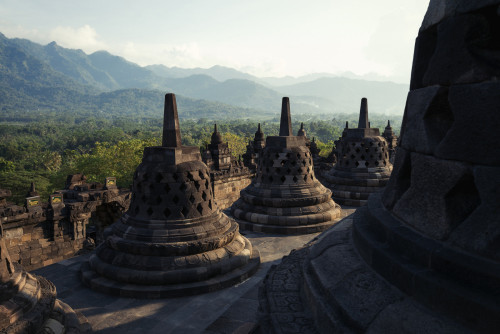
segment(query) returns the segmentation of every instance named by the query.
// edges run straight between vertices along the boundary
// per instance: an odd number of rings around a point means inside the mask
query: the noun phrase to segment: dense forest
[[[102,182],[106,176],[117,176],[119,186],[130,187],[133,172],[141,160],[144,147],[158,145],[161,140],[162,118],[106,116],[86,113],[34,112],[17,112],[15,116],[4,113],[0,116],[0,187],[10,189],[13,193],[11,200],[21,204],[33,180],[44,201],[53,190],[62,189],[67,175],[82,172],[92,181]],[[315,137],[322,155],[329,155],[333,146],[333,141],[339,138],[347,120],[352,127],[356,127],[358,114],[344,114],[328,119],[326,115],[318,116],[301,115],[293,116],[293,131],[297,132],[302,121],[309,138]],[[253,139],[257,126],[256,121],[234,120],[217,121],[218,129],[236,157],[244,153],[249,140]],[[197,146],[202,148],[209,143],[214,121],[204,118],[196,120],[180,120],[183,144]],[[265,135],[277,135],[279,131],[279,118],[275,118],[260,122]],[[380,127],[382,132],[388,120],[385,116],[371,115],[371,123],[373,127]],[[391,117],[391,122],[395,130],[399,129],[401,120]]]

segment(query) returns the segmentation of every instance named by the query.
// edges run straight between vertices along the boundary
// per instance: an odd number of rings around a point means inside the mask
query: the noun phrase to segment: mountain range
[[[206,69],[199,68],[189,69],[159,65],[140,66],[103,50],[88,55],[81,50],[67,49],[53,42],[46,45],[41,45],[25,39],[9,39],[0,33],[0,110],[32,110],[43,109],[66,110],[82,109],[104,113],[127,113],[147,115],[158,115],[162,102],[161,96],[166,92],[174,92],[191,107],[182,115],[189,117],[229,118],[234,117],[263,117],[277,114],[280,110],[282,96],[290,96],[293,113],[314,114],[357,113],[361,97],[368,97],[371,112],[402,115],[409,86],[395,83],[337,77],[327,74],[315,74],[299,78],[260,78],[224,66],[216,66]],[[179,101],[179,110],[184,110]]]

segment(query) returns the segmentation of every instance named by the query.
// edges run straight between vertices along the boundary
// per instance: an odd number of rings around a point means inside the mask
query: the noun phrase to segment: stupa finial
[[[282,102],[281,118],[280,123],[280,129],[279,136],[292,136],[291,116],[290,115],[290,106],[289,97],[283,97]]]
[[[367,100],[366,98],[362,98],[361,101],[360,113],[359,117],[358,128],[368,128],[370,127],[368,119],[368,111]]]
[[[178,116],[175,94],[171,93],[165,94],[164,117],[163,132],[162,147],[182,147],[181,139],[181,135]]]

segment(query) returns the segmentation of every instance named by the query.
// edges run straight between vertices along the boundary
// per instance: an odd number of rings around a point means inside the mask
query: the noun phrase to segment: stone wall
[[[223,210],[231,206],[240,196],[240,191],[247,187],[252,182],[253,175],[247,172],[243,173],[226,173],[219,172],[215,173],[212,173],[212,184],[213,188],[214,198],[219,208]]]

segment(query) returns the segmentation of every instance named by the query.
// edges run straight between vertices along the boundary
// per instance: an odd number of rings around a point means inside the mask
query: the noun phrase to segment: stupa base
[[[243,266],[235,269],[226,273],[206,280],[193,282],[163,285],[145,285],[133,284],[112,280],[98,274],[91,268],[89,262],[85,262],[82,266],[80,272],[82,281],[93,290],[104,293],[127,298],[154,299],[186,296],[206,293],[219,290],[239,283],[245,280],[251,276],[258,270],[260,263],[260,254],[258,250],[254,248],[247,263]]]

